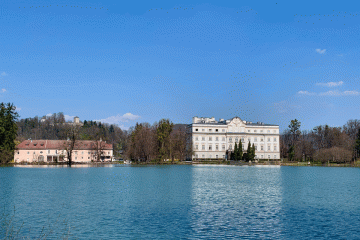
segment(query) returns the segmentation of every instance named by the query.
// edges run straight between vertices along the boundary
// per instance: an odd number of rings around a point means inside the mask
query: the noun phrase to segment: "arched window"
[[[235,142],[238,142],[238,137],[236,137],[235,140]]]
[[[39,163],[40,162],[43,162],[44,160],[44,156],[42,155],[41,154],[38,158]]]
[[[232,137],[230,137],[229,140],[229,142],[232,142]]]
[[[229,145],[229,150],[232,150],[232,144]]]

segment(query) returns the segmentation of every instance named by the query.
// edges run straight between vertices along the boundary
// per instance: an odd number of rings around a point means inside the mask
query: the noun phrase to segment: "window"
[[[277,157],[277,155],[274,155],[274,159],[278,158]]]
[[[80,158],[83,159],[83,157]]]
[[[50,154],[50,150],[48,150],[48,154]]]
[[[232,142],[232,137],[230,137],[229,140],[229,142]]]
[[[198,146],[197,144],[195,149],[198,150]]]
[[[276,130],[273,130],[273,133],[276,133]],[[275,156],[276,156],[276,155],[275,154]]]
[[[240,140],[243,142],[245,142],[245,139],[243,138]]]
[[[218,129],[215,129],[216,132],[218,132]]]
[[[16,153],[19,154],[19,151]],[[42,153],[42,152],[41,151],[41,153]]]
[[[270,146],[268,146],[268,151],[270,151]]]
[[[270,159],[270,155],[268,155],[268,159]]]
[[[75,157],[75,160],[77,160],[77,157]]]
[[[250,132],[250,130],[247,131]]]
[[[82,154],[84,154],[83,150],[81,153]]]
[[[216,141],[220,140],[218,139],[220,138],[216,137]]]
[[[209,137],[209,141],[212,141],[212,137]]]
[[[270,133],[270,130],[266,131],[269,133]]]
[[[261,134],[263,131],[264,130],[260,130]]]
[[[29,144],[26,144],[26,146],[29,146]]]
[[[236,142],[238,142],[238,138],[236,136],[235,141]]]
[[[36,154],[34,150],[33,154]]]
[[[261,159],[263,159],[263,155],[261,155]]]
[[[37,146],[37,144],[35,143],[32,145]]]
[[[27,158],[27,161],[29,161],[29,158]]]
[[[202,158],[205,158],[205,155],[203,153]]]
[[[218,159],[218,155],[216,155],[216,159]]]
[[[205,137],[202,137],[202,141],[205,141]]]
[[[212,155],[209,155],[209,158],[212,158]]]
[[[216,150],[219,150],[219,146],[217,144],[216,146]]]
[[[209,129],[209,132],[212,132],[212,129]]]
[[[195,158],[198,158],[198,154],[195,154]]]
[[[198,131],[198,128],[196,128],[195,131]]]
[[[232,144],[229,145],[229,150],[232,150]]]
[[[254,130],[254,132],[257,132],[257,130]]]
[[[90,159],[90,157],[87,158]]]
[[[262,152],[264,150],[262,145],[261,148]]]
[[[255,150],[257,150],[257,146],[255,146]]]
[[[42,146],[44,146],[44,144],[39,144]]]
[[[77,151],[75,151],[75,155],[77,155]]]
[[[212,150],[212,145],[209,145],[209,150]]]
[[[257,137],[255,137],[255,142],[257,142]]]
[[[223,158],[225,158],[225,155],[223,155]]]
[[[202,129],[203,133],[205,130],[206,129]]]
[[[222,132],[225,132],[225,129],[222,129]]]
[[[28,156],[30,153],[31,152],[27,152]]]
[[[205,145],[202,145],[202,150],[205,150]]]
[[[92,152],[88,152],[89,156],[91,153]]]
[[[198,137],[196,137],[195,140],[198,141]]]
[[[55,150],[55,154],[58,154],[58,150]]]
[[[225,150],[225,145],[222,145],[222,150]]]
[[[277,149],[276,145],[275,147],[274,145],[274,151],[278,150]]]
[[[222,141],[225,141],[225,137],[222,137]]]
[[[263,138],[261,138],[261,142],[263,142]]]
[[[274,136],[273,141],[276,142],[276,138]]]
[[[110,152],[108,152],[108,155],[110,155]]]

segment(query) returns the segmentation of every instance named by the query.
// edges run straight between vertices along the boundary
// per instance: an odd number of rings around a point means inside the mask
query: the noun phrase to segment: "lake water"
[[[0,167],[0,239],[9,236],[36,238],[43,234],[48,239],[68,238],[73,239],[222,239],[226,238],[259,239],[360,239],[360,168],[302,167],[254,166],[185,165],[181,166],[140,166],[106,165],[102,167],[89,167],[83,166],[70,168],[61,166],[49,167]]]

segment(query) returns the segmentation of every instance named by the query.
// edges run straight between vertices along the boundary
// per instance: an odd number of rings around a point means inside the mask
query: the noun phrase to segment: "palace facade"
[[[250,141],[251,146],[254,142],[256,159],[280,159],[279,130],[279,125],[265,124],[261,122],[253,123],[248,121],[244,121],[237,117],[227,120],[221,119],[217,121],[213,118],[193,117],[193,122],[189,126],[192,136],[193,149],[194,153],[191,159],[229,159],[229,155],[234,149],[235,141],[238,145],[241,139],[243,152],[247,151],[248,142]]]

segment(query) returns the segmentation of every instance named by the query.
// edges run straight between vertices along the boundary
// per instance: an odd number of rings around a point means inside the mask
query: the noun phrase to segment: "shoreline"
[[[117,164],[122,165],[134,166],[157,165],[213,165],[222,165],[245,166],[295,166],[304,167],[308,166],[327,167],[360,167],[359,163],[353,164],[355,163],[328,163],[310,162],[310,164],[307,162],[286,162],[276,161],[254,162],[250,162],[252,163],[247,162],[229,161],[195,161],[173,162],[154,163],[156,162],[140,163],[136,163],[126,164],[123,162],[116,161],[114,162],[75,162],[70,165],[93,165],[93,166]],[[45,162],[41,163],[9,163],[5,165],[0,165],[0,166],[68,166],[68,163],[48,163]]]

